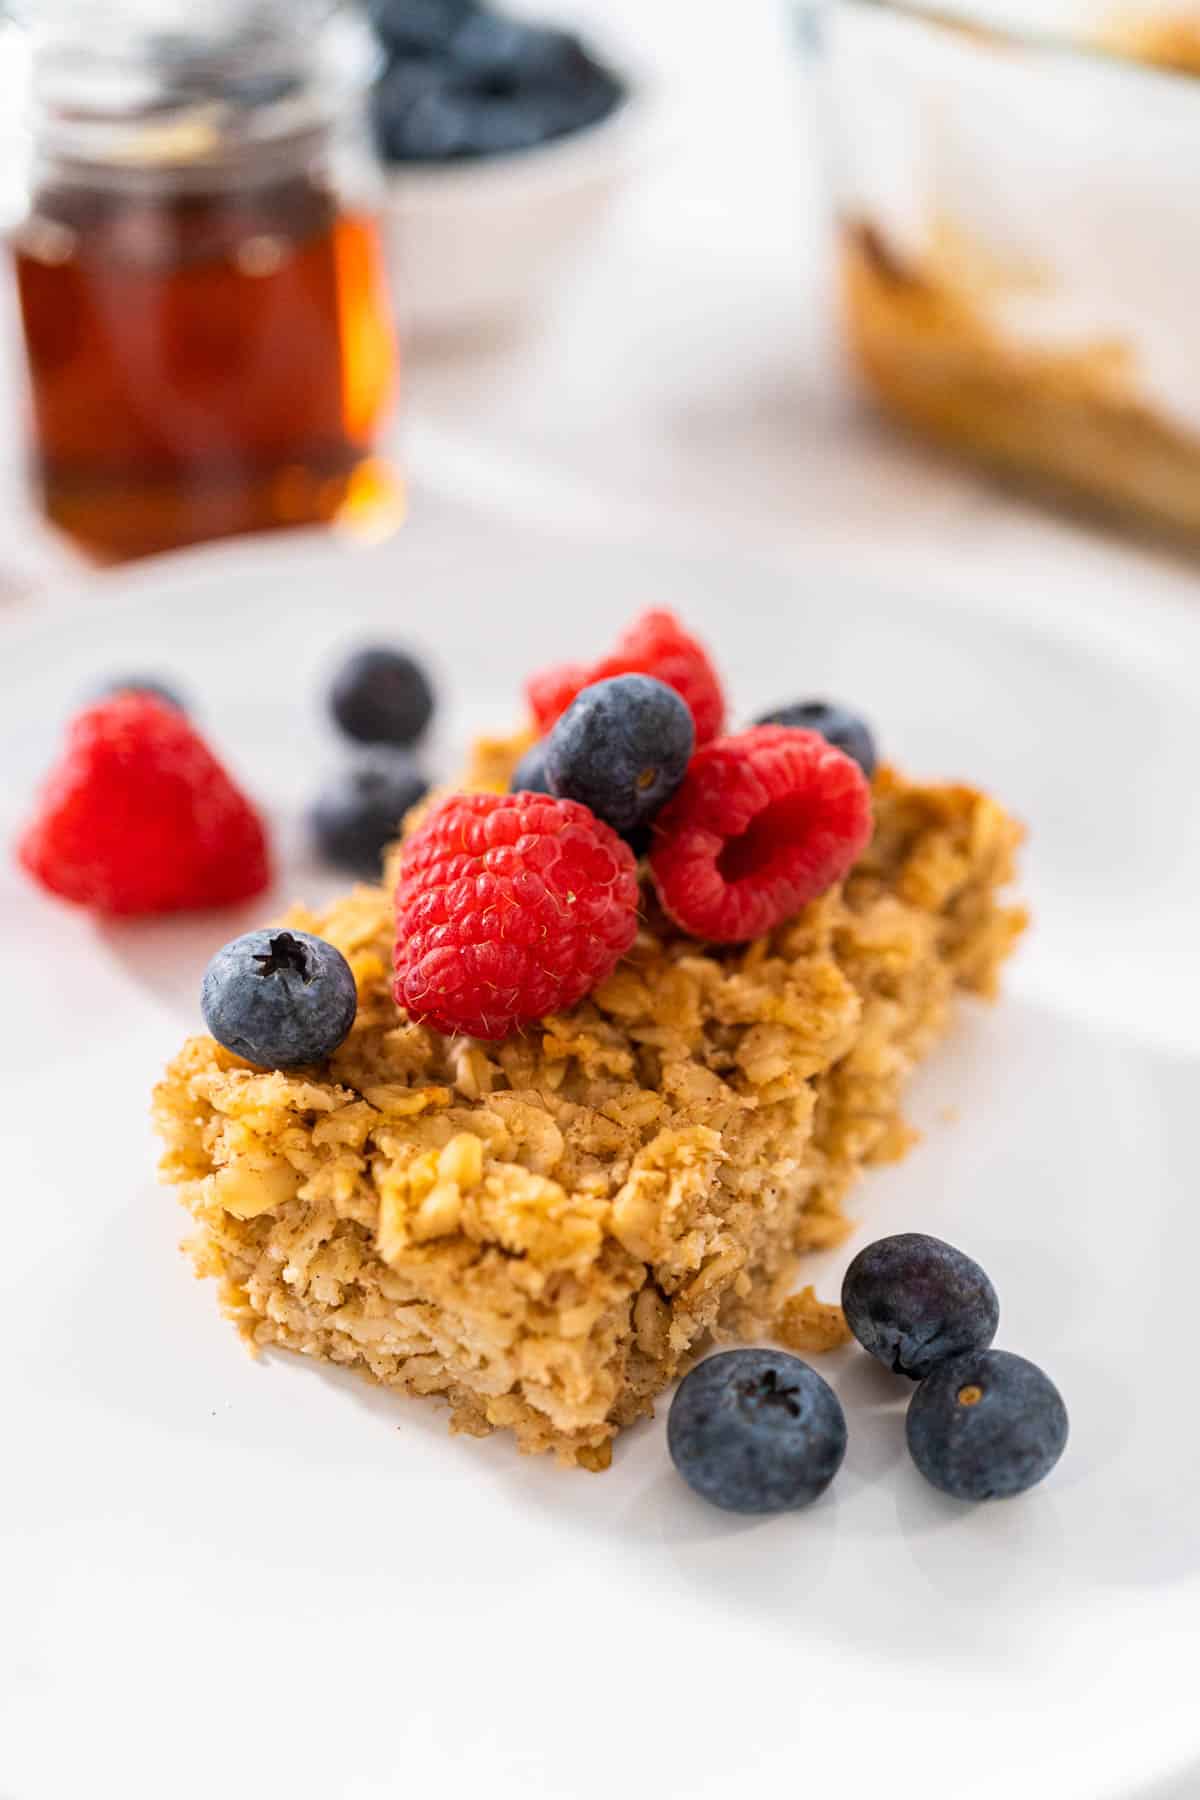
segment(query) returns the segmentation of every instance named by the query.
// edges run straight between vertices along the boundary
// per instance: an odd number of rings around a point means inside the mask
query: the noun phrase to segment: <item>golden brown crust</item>
[[[844,233],[841,263],[843,307],[850,348],[863,377],[887,409],[923,434],[1061,497],[1192,538],[1200,533],[1200,444],[1156,414],[1138,396],[1130,346],[1112,338],[1098,338],[1073,348],[1038,349],[1009,340],[991,324],[986,302],[1009,280],[1037,283],[1037,271],[998,271],[960,234],[943,229],[919,267],[899,259],[872,225],[854,224]]]
[[[384,888],[359,888],[324,915],[296,910],[292,922],[325,936],[349,957],[361,997],[354,1031],[326,1066],[302,1073],[258,1072],[204,1036],[188,1041],[156,1091],[154,1112],[167,1149],[161,1167],[197,1220],[190,1247],[199,1273],[217,1278],[224,1307],[254,1347],[276,1345],[355,1367],[386,1385],[447,1396],[455,1429],[476,1434],[507,1426],[522,1445],[594,1468],[606,1466],[614,1431],[650,1409],[654,1397],[707,1339],[759,1328],[775,1312],[799,1252],[835,1243],[848,1231],[840,1200],[861,1166],[901,1154],[909,1139],[897,1111],[905,1077],[944,1027],[955,987],[988,994],[1025,918],[995,897],[1011,876],[1019,830],[991,801],[965,788],[914,788],[886,770],[876,780],[876,840],[846,884],[750,947],[710,950],[653,917],[622,967],[581,1008],[499,1045],[444,1039],[398,1015],[390,994],[391,914]],[[486,752],[489,777],[500,767],[495,745]]]

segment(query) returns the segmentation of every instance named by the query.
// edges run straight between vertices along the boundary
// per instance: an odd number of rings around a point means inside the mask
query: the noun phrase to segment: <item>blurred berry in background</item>
[[[587,128],[610,116],[624,97],[624,85],[570,32],[513,18],[466,0],[368,0],[367,12],[387,59],[371,95],[371,117],[378,148],[385,161],[430,163],[523,151]]]

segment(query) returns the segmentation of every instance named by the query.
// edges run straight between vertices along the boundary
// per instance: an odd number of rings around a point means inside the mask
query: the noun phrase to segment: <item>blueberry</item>
[[[90,698],[93,703],[127,693],[151,696],[182,713],[186,713],[188,709],[178,690],[171,685],[154,677],[131,674],[123,677],[108,679],[93,689]]]
[[[385,74],[371,92],[371,121],[380,156],[391,163],[442,162],[519,152],[600,120],[616,102],[593,88],[556,93],[544,88],[515,85],[511,92],[457,74],[441,65],[402,64]]]
[[[612,677],[585,688],[557,721],[547,741],[546,770],[554,794],[583,803],[621,834],[635,832],[656,814],[681,784],[694,748],[695,732],[690,710],[680,696],[663,683],[648,676],[635,674]]]
[[[415,742],[425,730],[435,709],[431,684],[419,664],[407,652],[387,646],[364,647],[349,656],[335,675],[330,689],[330,706],[335,720],[347,736],[365,743],[407,746]]]
[[[873,735],[864,721],[846,708],[835,703],[817,700],[783,706],[756,719],[757,724],[775,724],[817,732],[855,761],[869,780],[873,776],[878,765],[878,755]]]
[[[569,33],[508,18],[473,5],[456,17],[453,5],[433,5],[428,17],[420,4],[407,17],[402,4],[376,0],[376,27],[394,58],[375,85],[371,97],[371,121],[381,154],[391,162],[441,162],[521,151],[600,121],[625,97],[622,84]]]
[[[372,89],[370,99],[371,122],[379,151],[384,160],[395,163],[451,160],[464,154],[470,131],[470,117],[443,62],[403,62],[386,71]]]
[[[934,1486],[956,1498],[973,1501],[1014,1496],[1039,1483],[1057,1463],[1066,1445],[1069,1427],[1067,1411],[1058,1389],[1034,1363],[1008,1352],[984,1348],[967,1351],[940,1364],[914,1393],[907,1415],[906,1433],[909,1450],[919,1470]]]
[[[310,826],[316,846],[329,861],[366,881],[380,880],[383,852],[398,835],[403,816],[428,793],[428,784],[412,756],[404,751],[378,752],[336,775],[321,789],[310,811]]]
[[[454,35],[477,10],[476,0],[367,0],[367,13],[376,35],[390,53],[407,57],[434,56],[446,53]]]
[[[210,961],[202,980],[201,1008],[210,1033],[221,1045],[259,1067],[285,1069],[323,1061],[341,1044],[354,1022],[357,1001],[354,977],[344,956],[330,943],[298,930],[267,929],[250,932],[225,945]]]
[[[842,1304],[848,1326],[865,1349],[896,1372],[921,1381],[940,1361],[969,1349],[980,1349],[993,1342],[1000,1314],[996,1292],[984,1271],[966,1255],[939,1239],[915,1232],[886,1237],[865,1247],[850,1264],[843,1282]]]
[[[683,1379],[671,1404],[667,1428],[668,1448],[676,1468],[698,1495],[727,1510],[751,1515],[801,1508],[816,1500],[830,1484],[841,1465],[847,1444],[846,1422],[839,1400],[824,1379],[801,1359],[778,1350],[740,1349],[709,1356]]]
[[[457,154],[463,156],[483,156],[506,155],[536,147],[544,139],[545,131],[535,109],[518,96],[479,99],[464,94],[456,102],[459,131]]]
[[[493,92],[514,92],[537,84],[564,87],[589,79],[599,68],[576,36],[566,31],[478,10],[455,33],[450,46],[452,61],[462,70],[486,81]]]
[[[509,786],[509,792],[526,791],[536,793],[551,794],[546,769],[546,740],[542,739],[531,746],[522,757],[513,772]]]
[[[591,72],[578,74],[570,82],[549,84],[539,90],[536,101],[544,139],[549,140],[581,131],[602,121],[614,111],[624,97],[624,90],[619,82],[604,70],[594,68]]]
[[[450,44],[450,53],[456,67],[463,73],[482,78],[494,85],[492,90],[514,92],[522,77],[538,79],[555,52],[553,42],[566,34],[486,10],[478,10],[455,32]]]

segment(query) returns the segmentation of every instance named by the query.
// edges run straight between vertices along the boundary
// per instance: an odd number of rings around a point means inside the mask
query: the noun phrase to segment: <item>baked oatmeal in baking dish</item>
[[[857,0],[828,6],[797,0],[819,46],[819,80],[835,185],[841,306],[850,358],[868,390],[904,428],[1054,496],[1190,538],[1200,538],[1200,397],[1195,352],[1200,256],[1190,174],[1200,150],[1200,23],[1182,6],[1114,5],[1104,0]]]

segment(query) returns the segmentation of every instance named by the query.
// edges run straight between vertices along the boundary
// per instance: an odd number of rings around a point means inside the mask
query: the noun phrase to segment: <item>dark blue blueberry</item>
[[[525,95],[526,103],[539,119],[541,141],[549,141],[581,131],[601,122],[614,111],[624,96],[624,90],[614,77],[597,68],[588,74],[581,73],[569,81],[548,82]]]
[[[373,87],[370,98],[371,123],[379,152],[385,160],[393,163],[449,161],[469,153],[472,117],[456,81],[443,62],[400,62],[385,72]]]
[[[108,679],[92,689],[91,698],[93,702],[111,698],[124,693],[132,693],[152,696],[182,713],[186,713],[188,709],[178,690],[171,685],[155,677],[133,674],[124,677]]]
[[[459,133],[456,154],[465,157],[483,157],[509,154],[534,148],[544,140],[546,132],[534,106],[519,95],[478,98],[467,94],[456,96],[453,102]]]
[[[1036,1365],[1017,1355],[994,1349],[975,1349],[941,1363],[919,1387],[910,1402],[906,1424],[907,1444],[918,1469],[933,1485],[955,1498],[974,1501],[1015,1496],[1039,1483],[1057,1463],[1065,1448],[1069,1427],[1067,1411],[1058,1389]]]
[[[434,712],[434,697],[430,682],[419,664],[403,650],[379,645],[360,649],[347,658],[334,677],[330,692],[330,705],[334,719],[348,737],[370,744],[411,745],[423,734]]]
[[[477,10],[476,0],[367,0],[367,13],[377,37],[390,53],[405,57],[438,56],[446,53],[454,36]]]
[[[681,1383],[671,1404],[667,1429],[669,1451],[676,1468],[698,1495],[727,1510],[749,1514],[771,1513],[808,1506],[826,1490],[842,1464],[847,1442],[846,1422],[839,1400],[824,1379],[805,1362],[780,1350],[742,1349],[719,1353],[700,1363]]]
[[[402,65],[377,82],[371,97],[371,119],[380,156],[391,163],[442,162],[514,153],[531,149],[549,140],[599,121],[612,106],[593,92],[581,92],[565,98],[538,90],[507,95],[479,95],[442,71],[423,73],[424,65]]]
[[[390,753],[378,752],[334,776],[322,789],[310,810],[311,835],[322,854],[336,865],[368,881],[380,880],[383,852],[398,835],[403,816],[428,792],[428,783],[410,754],[397,750]]]
[[[249,932],[226,945],[211,959],[202,980],[201,1007],[210,1034],[226,1048],[259,1067],[283,1069],[321,1062],[343,1042],[355,1019],[357,1001],[354,977],[344,956],[330,943],[297,930],[266,929]]]
[[[547,740],[546,769],[553,793],[582,803],[621,834],[632,833],[649,822],[680,786],[694,748],[695,732],[689,707],[670,687],[648,676],[633,674],[613,677],[585,688],[558,720]]]
[[[517,764],[510,781],[510,792],[525,791],[549,795],[551,791],[546,771],[546,739],[541,739],[532,745]]]
[[[991,1343],[998,1327],[999,1305],[994,1287],[977,1263],[944,1241],[917,1232],[889,1236],[866,1246],[851,1262],[843,1281],[842,1304],[847,1323],[862,1346],[893,1371],[921,1381],[943,1359],[969,1349],[982,1348]]]
[[[756,719],[756,724],[774,724],[815,731],[855,761],[869,780],[873,776],[878,765],[878,755],[873,735],[864,721],[846,708],[835,703],[816,700],[783,706]]]
[[[622,84],[569,33],[516,20],[473,6],[445,32],[446,19],[402,29],[402,8],[381,6],[392,17],[376,24],[395,58],[376,83],[371,96],[371,122],[381,154],[391,162],[440,162],[521,151],[598,122],[614,110],[624,96]]]
[[[522,79],[542,79],[546,70],[552,67],[559,41],[567,34],[480,8],[454,34],[450,47],[452,60],[460,72],[490,86],[493,92],[515,93]]]
[[[454,35],[450,48],[452,60],[458,69],[487,85],[479,91],[514,93],[537,86],[551,86],[561,90],[592,80],[597,73],[604,73],[576,36],[569,32],[509,17],[481,9],[468,18]]]

